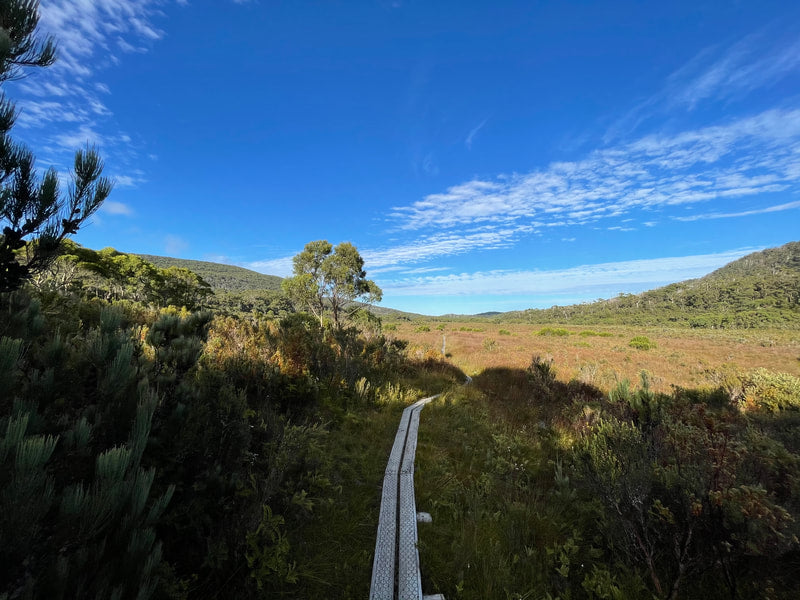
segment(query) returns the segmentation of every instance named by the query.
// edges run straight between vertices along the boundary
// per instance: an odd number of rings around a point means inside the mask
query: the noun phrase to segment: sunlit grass
[[[688,387],[712,385],[711,373],[727,365],[748,371],[759,367],[800,376],[800,339],[795,332],[783,330],[718,330],[652,327],[605,326],[590,330],[583,327],[504,323],[503,328],[511,334],[499,335],[491,323],[472,322],[446,322],[444,331],[419,332],[413,322],[398,322],[392,335],[409,341],[411,354],[440,353],[444,340],[448,360],[468,374],[475,375],[486,369],[501,367],[526,368],[534,355],[551,357],[557,367],[560,380],[580,379],[607,389],[622,379],[636,380],[642,370],[650,372],[654,390],[668,392],[673,385]],[[638,336],[647,338],[656,346],[645,352],[629,347],[629,341]],[[568,335],[538,335],[545,329],[566,331]]]

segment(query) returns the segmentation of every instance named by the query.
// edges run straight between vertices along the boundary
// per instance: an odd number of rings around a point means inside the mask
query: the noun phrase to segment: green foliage
[[[431,330],[429,326],[427,325],[420,325],[415,328],[415,332],[430,332]]]
[[[742,567],[755,556],[776,556],[791,549],[796,542],[794,521],[787,508],[776,501],[774,482],[759,469],[753,470],[747,463],[765,459],[765,453],[750,454],[749,429],[741,414],[724,409],[713,413],[706,404],[686,405],[679,397],[659,397],[650,392],[643,377],[643,387],[633,392],[626,383],[612,395],[613,413],[587,429],[576,448],[582,483],[589,493],[602,501],[604,534],[610,546],[646,572],[652,589],[658,597],[674,597],[679,589],[695,577],[695,586],[713,570],[733,596],[742,585]],[[800,474],[794,465],[792,478]]]
[[[364,335],[354,328],[324,329],[310,314],[290,313],[278,321],[262,317],[240,319],[172,307],[157,312],[129,299],[113,302],[79,296],[70,291],[47,289],[34,298],[22,291],[0,296],[0,379],[0,537],[13,541],[0,547],[0,595],[34,597],[217,597],[231,594],[245,599],[272,593],[304,598],[326,596],[315,585],[314,560],[300,531],[328,527],[324,516],[342,492],[343,481],[333,461],[329,432],[365,415],[382,414],[417,398],[424,392],[400,383],[399,377],[416,378],[433,389],[455,379],[438,362],[414,363],[403,356],[404,343],[383,338],[375,315],[362,315]],[[358,489],[371,503],[386,460],[371,452],[375,475]],[[374,544],[373,533],[364,531],[348,577]],[[158,270],[147,269],[144,276],[157,278]]]
[[[546,327],[539,330],[536,335],[543,336],[566,336],[571,335],[569,331],[563,328],[558,328]]]
[[[508,330],[504,329],[500,329],[498,332],[499,335],[511,336],[511,332]]]
[[[800,410],[800,378],[784,373],[775,373],[762,368],[758,368],[742,379],[741,387],[746,401],[751,400],[759,409],[774,413],[786,410]]]
[[[655,343],[651,341],[648,337],[644,336],[635,336],[630,340],[628,345],[633,348],[641,350],[649,350],[656,347]]]
[[[210,286],[197,274],[186,269],[176,267],[160,268],[136,255],[121,253],[112,248],[94,251],[67,241],[62,243],[61,254],[36,282],[39,289],[53,287],[60,291],[81,290],[85,296],[92,295],[109,300],[119,300],[123,299],[146,303],[159,307],[176,306],[194,310],[205,304],[212,292]],[[72,270],[66,270],[65,265],[72,265]]]
[[[279,584],[284,583],[292,584],[297,582],[296,564],[289,562],[290,546],[285,529],[285,522],[282,516],[272,514],[272,510],[268,505],[264,505],[262,519],[255,531],[248,533],[247,537],[248,551],[246,555],[248,567],[250,568],[250,575],[255,581],[259,590]]]
[[[382,291],[373,281],[367,279],[363,266],[364,262],[354,245],[348,242],[339,243],[335,248],[324,239],[307,243],[303,251],[293,258],[294,276],[283,281],[282,289],[289,298],[308,309],[322,323],[326,313],[330,312],[334,328],[341,329],[345,319],[351,318],[354,313],[361,308],[356,302],[372,303],[381,301]]]

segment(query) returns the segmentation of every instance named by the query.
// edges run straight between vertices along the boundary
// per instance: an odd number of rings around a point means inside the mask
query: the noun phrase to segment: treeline
[[[623,294],[615,298],[584,304],[504,314],[501,319],[518,319],[539,323],[670,325],[703,328],[800,328],[800,242],[793,242],[780,247],[746,256],[700,279],[681,282],[639,294]]]

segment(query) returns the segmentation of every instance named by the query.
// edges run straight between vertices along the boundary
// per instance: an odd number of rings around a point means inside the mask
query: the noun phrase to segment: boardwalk
[[[414,464],[420,413],[423,406],[439,396],[433,396],[419,401],[404,410],[385,472],[371,584],[370,600],[422,600],[422,594],[417,543],[417,524],[414,491]]]

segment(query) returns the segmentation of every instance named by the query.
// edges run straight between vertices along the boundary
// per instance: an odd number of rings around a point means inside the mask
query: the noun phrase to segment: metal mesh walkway
[[[414,490],[414,463],[420,412],[424,406],[439,395],[419,400],[404,410],[384,476],[381,505],[373,566],[370,600],[422,600],[422,594],[417,545],[417,526]]]

